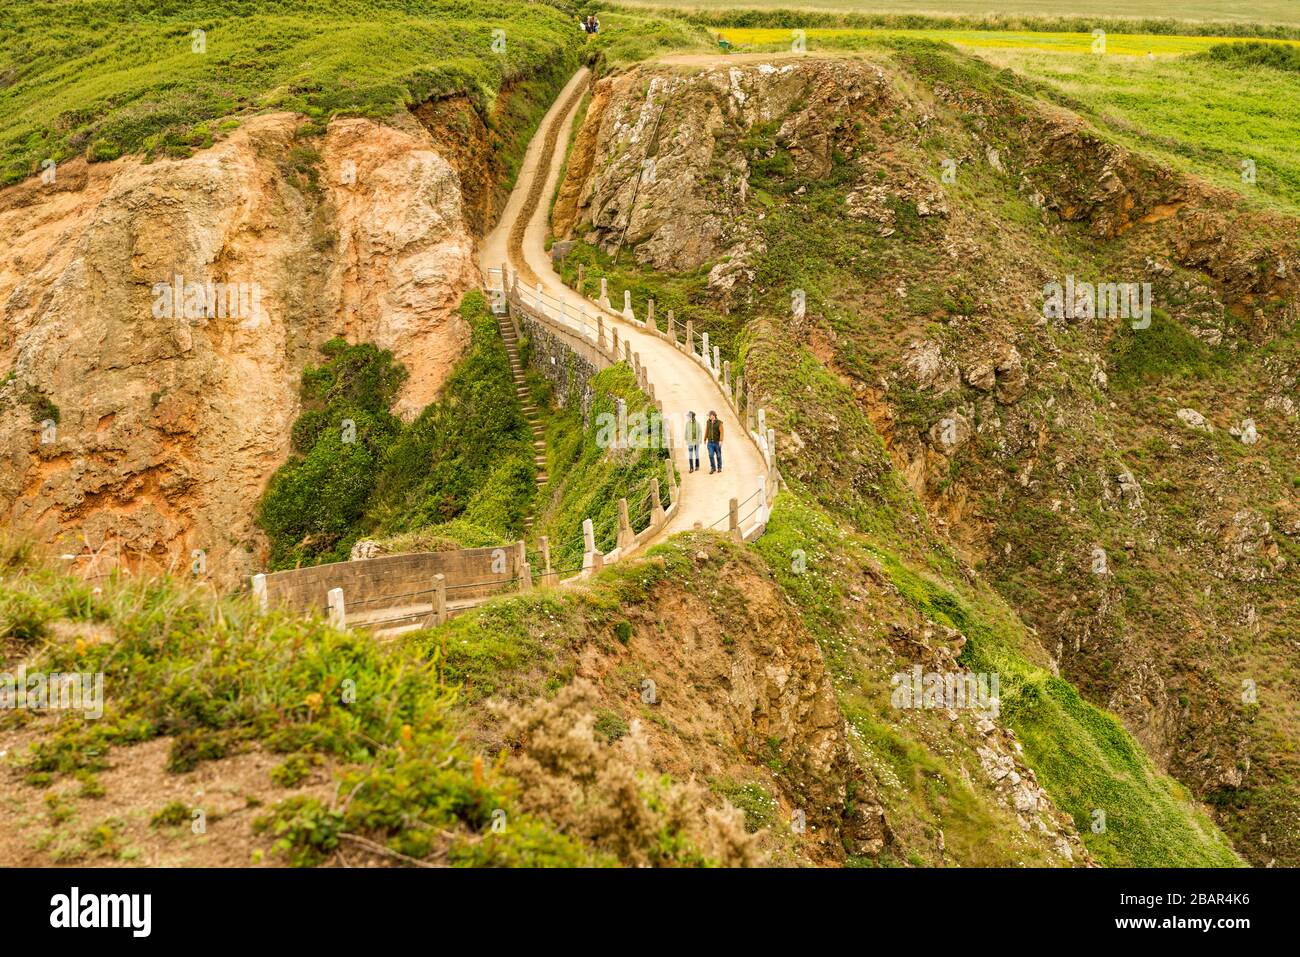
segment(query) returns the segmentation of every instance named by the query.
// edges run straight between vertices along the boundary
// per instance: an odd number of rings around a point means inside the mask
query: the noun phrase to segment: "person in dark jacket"
[[[709,414],[705,429],[705,438],[710,464],[710,474],[722,471],[722,450],[723,430],[721,422],[718,418],[716,412],[711,410]]]

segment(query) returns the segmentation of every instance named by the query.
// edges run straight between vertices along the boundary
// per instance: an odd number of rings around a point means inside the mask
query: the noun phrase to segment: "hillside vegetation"
[[[258,612],[246,598],[216,598],[204,587],[173,579],[131,580],[114,576],[93,585],[55,570],[26,544],[6,539],[0,546],[0,663],[5,671],[103,673],[106,692],[102,718],[7,709],[0,713],[1,790],[8,834],[0,863],[13,864],[341,864],[490,866],[731,865],[753,863],[758,856],[734,809],[709,801],[698,787],[644,772],[632,756],[597,734],[580,706],[555,716],[546,701],[530,702],[502,718],[530,743],[506,763],[464,743],[459,664],[449,673],[439,650],[378,646],[368,635],[333,631],[318,620]],[[580,767],[561,760],[576,747],[585,748]],[[582,825],[560,829],[574,815]]]
[[[321,124],[338,115],[388,116],[434,98],[461,93],[471,98],[484,116],[491,116],[497,96],[520,82],[563,79],[575,66],[580,38],[569,16],[553,6],[516,0],[330,0],[324,3],[289,0],[16,0],[8,5],[0,40],[0,185],[34,174],[46,158],[59,163],[78,155],[102,161],[135,151],[176,156],[207,145],[247,114],[277,110],[300,111]],[[505,30],[494,47],[494,30]]]
[[[496,545],[518,537],[535,485],[527,426],[514,392],[505,348],[481,292],[467,294],[459,312],[472,328],[470,349],[445,383],[442,396],[406,425],[388,410],[407,373],[390,355],[367,344],[351,346],[336,338],[322,347],[327,361],[301,375],[304,411],[293,426],[293,457],[275,473],[258,508],[258,522],[270,539],[272,569],[347,560],[352,545],[363,536],[398,540],[403,547],[430,549]]]

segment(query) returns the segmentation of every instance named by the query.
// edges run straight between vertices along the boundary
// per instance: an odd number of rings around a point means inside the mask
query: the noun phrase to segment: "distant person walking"
[[[710,464],[710,474],[722,471],[722,452],[723,430],[722,425],[715,411],[710,410],[705,429],[705,440],[707,447]]]
[[[699,469],[699,446],[703,436],[703,431],[694,412],[690,410],[685,427],[685,441],[688,453],[688,472],[693,472]]]

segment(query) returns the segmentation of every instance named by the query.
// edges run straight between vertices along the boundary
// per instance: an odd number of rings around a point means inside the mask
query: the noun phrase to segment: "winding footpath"
[[[526,151],[519,177],[496,228],[481,242],[479,266],[485,278],[506,262],[531,294],[539,284],[546,295],[563,304],[568,317],[551,316],[581,334],[582,326],[576,317],[584,310],[589,317],[602,316],[607,331],[616,329],[638,354],[667,420],[679,429],[687,411],[694,411],[701,422],[714,410],[723,424],[723,471],[712,475],[707,471],[707,450],[701,447],[701,470],[689,474],[682,434],[673,435],[672,454],[680,475],[680,504],[673,516],[651,541],[657,542],[673,534],[699,526],[725,529],[730,499],[743,503],[739,511],[743,530],[766,510],[757,508],[763,497],[755,494],[767,480],[767,468],[761,451],[720,391],[710,372],[684,351],[566,286],[553,268],[547,248],[549,199],[554,195],[572,131],[574,116],[591,77],[583,67],[568,82],[544,117]]]

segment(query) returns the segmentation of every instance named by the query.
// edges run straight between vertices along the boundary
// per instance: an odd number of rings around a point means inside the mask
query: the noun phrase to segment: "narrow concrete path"
[[[584,308],[589,316],[603,315],[607,328],[617,328],[620,340],[628,340],[640,359],[670,422],[684,422],[686,411],[694,411],[702,422],[712,409],[723,423],[723,471],[715,475],[708,472],[707,450],[701,445],[701,470],[688,474],[685,448],[680,434],[674,436],[673,456],[680,475],[680,508],[654,541],[697,525],[726,530],[730,498],[737,498],[742,528],[748,527],[761,497],[754,494],[765,484],[766,468],[758,448],[745,437],[744,427],[723,397],[710,374],[688,355],[566,286],[554,270],[545,244],[549,231],[549,208],[566,154],[575,112],[589,81],[589,71],[583,67],[569,81],[543,119],[526,152],[522,168],[498,226],[481,243],[479,261],[483,274],[505,262],[520,273],[520,283],[531,291],[540,283],[545,294],[563,302],[574,317]],[[610,297],[621,305],[622,290],[609,290]],[[568,324],[581,332],[579,320],[571,319]]]

